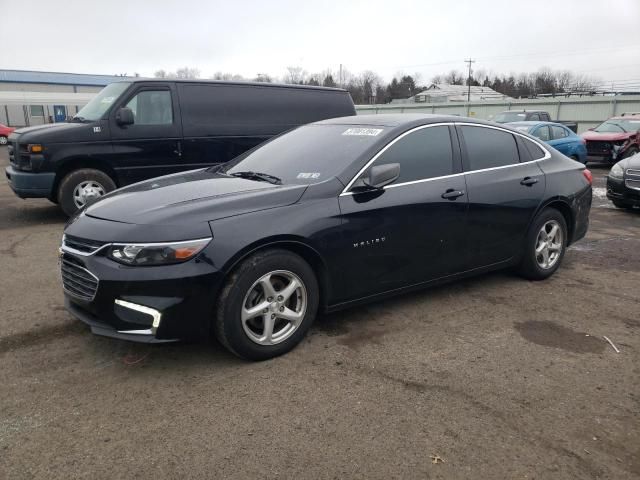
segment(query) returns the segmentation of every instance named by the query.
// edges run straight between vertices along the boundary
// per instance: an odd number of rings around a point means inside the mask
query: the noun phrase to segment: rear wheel
[[[565,253],[568,236],[566,222],[563,215],[557,209],[549,208],[544,210],[535,218],[527,235],[524,254],[519,267],[519,273],[526,278],[533,280],[542,280],[551,276],[558,268]]]
[[[243,261],[230,276],[220,295],[214,323],[214,332],[219,341],[231,352],[243,358],[251,360],[265,360],[288,352],[300,342],[314,321],[319,301],[319,291],[315,274],[307,262],[292,252],[274,249],[258,253]]]
[[[62,209],[67,215],[71,216],[78,210],[88,205],[107,193],[115,189],[116,185],[109,175],[97,169],[80,169],[69,173],[61,180],[58,190],[58,201]]]

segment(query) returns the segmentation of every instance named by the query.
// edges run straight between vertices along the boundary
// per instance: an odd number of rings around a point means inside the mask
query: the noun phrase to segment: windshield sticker
[[[322,173],[316,172],[302,172],[297,175],[297,179],[316,179],[320,177]]]
[[[115,99],[115,97],[113,96],[109,96],[101,99],[101,103],[106,104],[112,104]]]
[[[368,128],[350,128],[341,134],[343,135],[362,136],[376,136],[380,134],[384,129]]]

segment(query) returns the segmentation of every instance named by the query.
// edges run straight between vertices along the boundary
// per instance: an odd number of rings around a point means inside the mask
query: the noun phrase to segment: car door
[[[565,155],[570,155],[570,152],[572,144],[572,140],[569,136],[569,134],[565,128],[560,126],[552,125],[550,127],[551,135],[551,139],[548,143],[556,149]]]
[[[110,128],[112,137],[113,153],[112,165],[117,174],[121,185],[127,184],[150,178],[177,172],[185,169],[182,160],[182,131],[179,108],[173,83],[154,82],[147,84],[142,84],[123,99],[112,111],[110,118]],[[120,107],[130,108],[134,115],[134,124],[121,126],[116,120],[117,113]]]
[[[467,222],[467,234],[470,268],[477,268],[509,260],[519,253],[526,231],[534,213],[541,202],[545,191],[545,177],[536,160],[534,160],[523,142],[528,141],[518,135],[499,128],[475,124],[458,124],[457,128],[460,136],[463,149],[463,159],[469,206]],[[538,152],[546,152],[534,145]]]
[[[339,300],[369,295],[445,276],[459,269],[464,257],[464,234],[467,204],[464,177],[461,173],[459,150],[453,127],[440,124],[422,126],[399,136],[377,154],[348,189],[338,198],[343,221],[344,253],[341,261],[343,274],[335,291]],[[395,182],[377,191],[358,191],[358,186],[373,166],[398,162],[400,166],[400,176]]]

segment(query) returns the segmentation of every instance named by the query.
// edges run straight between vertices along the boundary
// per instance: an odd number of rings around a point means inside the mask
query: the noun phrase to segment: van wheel
[[[228,279],[220,294],[214,324],[214,332],[220,343],[233,353],[248,360],[264,360],[281,355],[291,350],[302,340],[315,318],[319,302],[319,290],[316,276],[307,262],[292,252],[274,249],[261,252],[251,256],[240,264]]]
[[[99,170],[93,169],[80,169],[69,173],[61,180],[58,190],[58,201],[63,211],[69,216],[73,215],[76,211],[85,207],[107,193],[116,188],[115,182],[105,173]]]
[[[557,210],[552,208],[546,208],[534,219],[526,238],[523,256],[518,271],[524,277],[531,280],[542,280],[551,276],[559,267],[565,253],[568,238],[566,222],[563,215]]]

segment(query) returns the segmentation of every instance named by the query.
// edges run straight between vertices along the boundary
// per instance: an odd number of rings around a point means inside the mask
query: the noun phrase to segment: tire
[[[73,171],[69,173],[63,178],[58,187],[57,198],[58,202],[62,209],[67,215],[71,216],[78,210],[88,205],[101,196],[115,189],[116,185],[110,176],[100,170],[87,168]],[[87,194],[92,194],[91,198],[82,197],[83,203],[79,202],[78,193],[85,184]]]
[[[256,253],[242,262],[231,274],[225,284],[218,299],[213,328],[214,333],[219,342],[231,352],[244,359],[258,361],[269,359],[286,353],[295,347],[304,337],[315,318],[319,302],[319,288],[315,273],[306,261],[299,256],[287,250],[273,249]],[[268,339],[264,328],[275,315],[272,328],[273,335]],[[268,302],[268,291],[264,286],[267,281],[274,289],[272,301]],[[297,313],[298,319],[291,321],[279,316]],[[286,290],[290,286],[296,290]],[[284,296],[278,296],[282,292]],[[285,298],[291,292],[290,296]]]
[[[532,223],[525,240],[524,251],[518,270],[519,274],[528,279],[533,280],[543,280],[553,275],[560,265],[565,254],[568,236],[568,230],[564,217],[558,210],[551,208],[547,208],[538,214]],[[557,227],[560,234],[559,238],[556,233],[549,244],[547,244],[542,231],[543,227],[548,235],[553,227]],[[544,253],[536,253],[544,242],[548,246],[541,251],[547,251],[548,267],[543,266],[545,260]],[[553,251],[551,245],[556,248]]]
[[[5,144],[6,146],[8,142],[8,138],[6,136],[2,135],[0,135],[0,145],[4,146]]]

